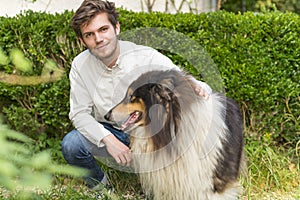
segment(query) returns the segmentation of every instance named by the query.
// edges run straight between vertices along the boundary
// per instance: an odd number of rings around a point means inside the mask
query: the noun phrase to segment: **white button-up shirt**
[[[89,50],[86,50],[73,59],[71,70],[69,75],[71,88],[70,93],[70,110],[69,117],[76,129],[93,143],[100,147],[103,146],[101,140],[111,133],[98,122],[105,122],[104,116],[109,110],[122,100],[130,84],[142,74],[149,71],[156,70],[165,70],[174,68],[179,70],[179,68],[173,64],[171,60],[154,49],[145,46],[137,45],[133,43],[125,41],[120,41],[120,55],[114,67],[109,68],[100,60],[91,54]],[[201,86],[208,92],[211,90],[207,84],[200,82]]]

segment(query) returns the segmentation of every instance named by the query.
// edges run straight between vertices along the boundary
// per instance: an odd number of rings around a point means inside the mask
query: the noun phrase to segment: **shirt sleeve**
[[[69,117],[73,124],[76,129],[82,134],[90,141],[100,147],[105,145],[101,142],[103,138],[107,136],[111,133],[103,127],[104,126],[97,121],[92,115],[93,107],[93,103],[92,98],[89,93],[87,87],[81,77],[78,71],[73,61],[71,70],[69,75],[70,81],[70,108]]]

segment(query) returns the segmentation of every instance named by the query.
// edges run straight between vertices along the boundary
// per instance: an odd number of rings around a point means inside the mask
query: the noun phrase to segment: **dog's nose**
[[[105,114],[104,118],[108,121],[112,120],[111,119],[112,113],[111,109],[107,114]]]

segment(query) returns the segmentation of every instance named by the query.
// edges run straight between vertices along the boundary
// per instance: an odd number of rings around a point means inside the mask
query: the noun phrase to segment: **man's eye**
[[[85,36],[85,38],[90,38],[92,35],[92,33],[87,33],[83,36]]]
[[[109,29],[107,27],[103,27],[102,29],[101,27],[101,32],[105,32]]]

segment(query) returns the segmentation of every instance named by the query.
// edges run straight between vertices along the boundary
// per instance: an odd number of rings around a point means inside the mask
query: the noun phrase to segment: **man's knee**
[[[83,146],[80,137],[79,133],[80,134],[77,130],[74,130],[70,132],[63,138],[61,146],[62,148],[62,153],[66,161],[70,163],[72,159],[75,159],[82,151]]]

